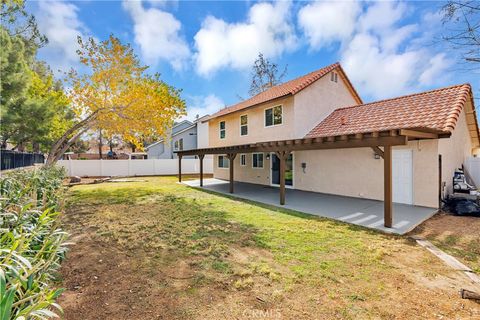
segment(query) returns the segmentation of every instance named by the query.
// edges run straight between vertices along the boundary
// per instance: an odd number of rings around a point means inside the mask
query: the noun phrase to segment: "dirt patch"
[[[440,213],[423,223],[411,232],[410,235],[417,235],[426,238],[441,249],[452,255],[471,268],[480,275],[480,218],[476,217],[460,216],[451,215],[444,213]]]

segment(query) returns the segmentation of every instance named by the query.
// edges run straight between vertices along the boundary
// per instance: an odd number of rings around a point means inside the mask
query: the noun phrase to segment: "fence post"
[[[74,176],[73,171],[72,165],[72,161],[71,157],[68,157],[69,167],[69,176],[72,176],[70,177]]]

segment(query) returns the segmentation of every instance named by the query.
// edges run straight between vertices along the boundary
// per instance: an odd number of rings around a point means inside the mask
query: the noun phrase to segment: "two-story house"
[[[308,191],[379,200],[385,200],[385,214],[391,210],[391,202],[430,207],[439,207],[439,198],[452,191],[452,177],[456,168],[461,167],[466,157],[472,156],[479,145],[479,133],[471,89],[468,84],[364,104],[340,65],[337,63],[271,88],[251,98],[221,110],[203,120],[209,123],[209,147],[178,153],[183,156],[190,155],[214,154],[214,178],[272,186],[280,186],[280,203],[284,202],[284,187]],[[392,224],[385,219],[385,226]]]
[[[172,159],[177,158],[175,151],[189,150],[208,146],[208,122],[202,122],[207,116],[202,116],[204,117],[198,118],[193,122],[186,120],[174,124],[167,138],[163,140],[163,138],[158,141],[147,146],[146,149],[148,159]]]

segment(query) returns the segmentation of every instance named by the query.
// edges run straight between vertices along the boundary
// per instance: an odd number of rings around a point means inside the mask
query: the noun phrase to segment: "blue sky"
[[[340,61],[357,90],[366,102],[458,83],[470,82],[477,93],[480,86],[479,74],[462,71],[458,64],[456,53],[436,40],[444,31],[439,12],[442,2],[312,2],[196,1],[71,1],[58,2],[42,1],[28,3],[27,7],[37,18],[40,29],[51,42],[39,52],[40,58],[46,60],[54,70],[79,66],[75,52],[77,35],[94,37],[102,40],[113,34],[133,46],[141,61],[150,66],[149,72],[160,72],[165,81],[183,90],[183,96],[187,102],[190,118],[212,112],[248,96],[250,68],[259,52],[281,66],[288,65],[286,81],[335,62]]]

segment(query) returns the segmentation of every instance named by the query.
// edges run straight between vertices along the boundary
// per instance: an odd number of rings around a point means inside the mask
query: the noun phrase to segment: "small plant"
[[[57,220],[61,203],[63,170],[53,167],[46,169],[40,169],[32,171],[22,170],[4,175],[0,180],[0,267],[0,320],[17,319],[48,319],[57,316],[56,312],[61,312],[61,308],[55,301],[62,291],[61,289],[52,289],[54,275],[65,255],[67,234],[59,228]]]

